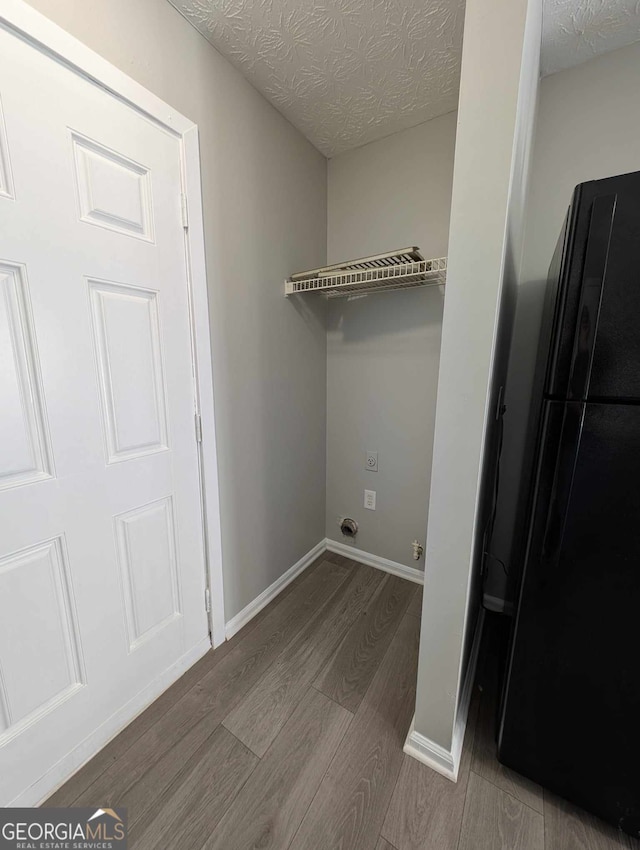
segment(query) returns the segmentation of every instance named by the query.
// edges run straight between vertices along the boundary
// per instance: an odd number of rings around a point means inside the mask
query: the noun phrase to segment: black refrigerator
[[[502,697],[498,737],[499,761],[631,834],[640,837],[640,172],[581,184],[576,188],[549,275],[538,366],[545,376],[533,410],[539,417],[537,445],[531,463],[531,488],[524,526],[523,571]]]

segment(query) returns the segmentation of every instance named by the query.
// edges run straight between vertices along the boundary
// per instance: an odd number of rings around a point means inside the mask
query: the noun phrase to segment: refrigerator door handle
[[[586,253],[585,258],[569,379],[568,399],[582,399],[587,397],[596,340],[596,335],[603,292],[612,231],[617,199],[617,195],[606,195],[595,198],[592,209]]]
[[[552,566],[556,564],[560,554],[578,454],[584,416],[585,404],[570,401],[565,407],[559,442],[554,476],[549,503],[549,507],[542,544],[541,558],[544,566]]]

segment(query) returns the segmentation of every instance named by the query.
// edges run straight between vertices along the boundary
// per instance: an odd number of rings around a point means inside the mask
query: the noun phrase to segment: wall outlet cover
[[[366,451],[366,459],[365,468],[370,471],[378,471],[378,455],[377,451]]]
[[[364,508],[371,510],[376,510],[376,491],[370,490],[364,490]]]

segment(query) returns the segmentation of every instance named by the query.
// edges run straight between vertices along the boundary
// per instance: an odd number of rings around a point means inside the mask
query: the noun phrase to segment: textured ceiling
[[[169,0],[224,55],[325,155],[330,156],[417,124],[455,109],[457,104],[465,0],[326,0],[321,4],[316,0]],[[580,63],[600,53],[640,40],[640,0],[544,0],[543,73],[548,74]]]
[[[595,56],[640,40],[640,0],[546,0],[543,30],[542,73],[546,75],[577,65]]]
[[[328,0],[320,4],[315,0],[169,0],[325,155],[330,156],[456,109],[457,104],[464,11],[464,0]]]

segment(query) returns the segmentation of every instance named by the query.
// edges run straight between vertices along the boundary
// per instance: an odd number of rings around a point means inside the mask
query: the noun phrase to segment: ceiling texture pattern
[[[333,0],[320,4],[315,0],[170,0],[208,39],[327,157],[454,110],[457,106],[464,13],[463,0]]]
[[[334,155],[454,110],[457,106],[465,0],[326,0],[321,5],[315,0],[169,0],[263,94],[328,158]],[[640,40],[640,0],[544,0],[543,74],[551,73],[580,63],[600,53]]]
[[[640,0],[546,0],[543,31],[542,72],[546,75],[577,65],[595,56],[640,40]]]

